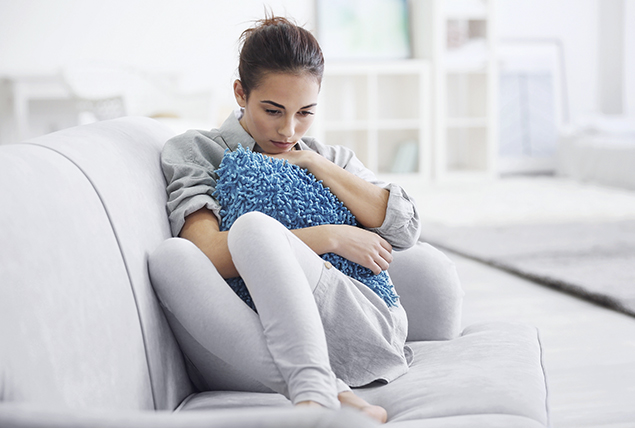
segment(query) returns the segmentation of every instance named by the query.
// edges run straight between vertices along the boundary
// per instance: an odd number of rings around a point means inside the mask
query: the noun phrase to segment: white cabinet
[[[496,167],[498,132],[497,96],[498,77],[495,53],[495,0],[412,0],[412,7],[415,56],[431,59],[434,94],[434,175],[436,179],[442,180],[459,178],[492,177],[496,175]]]
[[[318,117],[311,132],[327,144],[350,146],[366,165],[381,176],[398,181],[411,178],[417,181],[492,178],[497,175],[498,140],[498,79],[495,36],[495,0],[410,0],[410,10],[414,59],[390,62],[354,62],[326,63]]]
[[[310,133],[328,145],[343,145],[353,149],[363,163],[381,177],[389,180],[402,179],[427,179],[431,177],[431,126],[430,113],[431,103],[429,62],[424,60],[401,60],[403,61],[326,63],[316,121]]]

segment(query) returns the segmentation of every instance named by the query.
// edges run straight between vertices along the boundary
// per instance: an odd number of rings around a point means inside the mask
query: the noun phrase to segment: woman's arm
[[[345,225],[323,225],[306,228],[291,231],[317,254],[334,253],[368,268],[376,274],[387,269],[392,260],[391,247],[389,243],[376,234],[356,227]],[[210,259],[223,278],[231,278],[239,275],[233,263],[227,244],[227,232],[220,231],[218,220],[211,210],[203,208],[187,216],[179,237],[190,240]]]
[[[396,249],[403,250],[411,247],[419,240],[420,226],[419,215],[414,201],[399,185],[382,182],[356,158],[353,152],[343,147],[325,146],[312,139],[306,139],[310,150],[292,151],[274,157],[284,158],[310,171],[336,194],[354,214],[361,225],[384,238]],[[316,160],[325,168],[312,166]],[[384,221],[379,224],[381,218]]]
[[[291,151],[273,157],[285,158],[290,162],[308,170],[319,180],[323,181],[325,187],[330,188],[331,192],[337,196],[351,212],[362,226],[369,228],[378,228],[384,223],[389,196],[389,191],[373,184],[349,172],[315,152],[303,150],[301,151]]]

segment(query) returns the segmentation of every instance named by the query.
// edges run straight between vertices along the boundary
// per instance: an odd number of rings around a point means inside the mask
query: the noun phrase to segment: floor
[[[587,302],[469,259],[449,253],[457,264],[466,294],[464,306],[464,326],[480,321],[503,320],[526,322],[539,327],[545,353],[545,363],[548,376],[550,409],[553,428],[620,428],[635,427],[635,318]],[[418,186],[415,190],[404,186],[417,199],[424,221],[450,225],[585,221],[635,218],[635,192],[582,184],[560,179],[543,177],[508,179],[487,183]]]
[[[635,427],[635,318],[598,306],[471,260],[449,253],[457,265],[466,294],[464,302],[463,323],[466,326],[476,322],[505,320],[531,323],[539,328],[545,354],[545,364],[548,377],[550,413],[553,428],[618,428]]]

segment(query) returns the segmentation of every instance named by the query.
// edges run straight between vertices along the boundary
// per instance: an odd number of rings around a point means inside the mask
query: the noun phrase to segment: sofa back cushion
[[[159,161],[161,146],[172,135],[156,121],[140,118],[124,118],[61,131],[22,144],[0,147],[0,256],[0,399],[27,401],[75,407],[130,409],[172,409],[193,390],[184,368],[183,359],[152,290],[147,271],[147,255],[170,235],[165,208],[165,187]]]

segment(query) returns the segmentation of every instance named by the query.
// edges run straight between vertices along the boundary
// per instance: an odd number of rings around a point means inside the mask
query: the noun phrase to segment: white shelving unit
[[[412,0],[412,4],[415,56],[431,60],[434,95],[434,178],[438,180],[489,178],[496,177],[496,167],[498,132],[497,94],[498,78],[495,50],[495,0]]]
[[[404,60],[381,62],[345,62],[326,65],[319,102],[319,113],[311,133],[325,143],[331,145],[342,145],[353,149],[362,162],[379,176],[387,180],[425,180],[431,178],[431,121],[430,64],[425,60]]]

